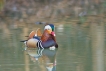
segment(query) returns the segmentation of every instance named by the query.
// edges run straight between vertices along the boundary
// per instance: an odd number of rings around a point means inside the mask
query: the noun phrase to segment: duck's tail
[[[26,42],[28,40],[22,40],[19,42]]]

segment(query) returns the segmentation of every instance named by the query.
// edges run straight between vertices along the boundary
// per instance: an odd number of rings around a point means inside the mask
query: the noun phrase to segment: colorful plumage
[[[41,49],[48,48],[53,48],[51,47],[55,48],[53,49],[58,48],[58,44],[56,42],[55,35],[55,31],[54,33],[55,29],[55,28],[53,24],[46,24],[44,28],[43,34],[42,35],[40,29],[36,29],[38,30],[36,32],[32,31],[29,35],[28,39],[24,42],[27,47],[32,48],[37,48],[35,47],[39,48],[43,48]]]

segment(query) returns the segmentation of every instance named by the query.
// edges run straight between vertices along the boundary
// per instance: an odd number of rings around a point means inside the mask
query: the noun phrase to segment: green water
[[[59,47],[57,51],[49,51],[43,50],[48,53],[45,53],[44,55],[46,56],[41,56],[39,59],[39,61],[37,61],[32,57],[31,57],[25,49],[24,44],[19,41],[27,38],[23,36],[25,36],[28,35],[32,30],[37,28],[40,27],[42,31],[43,30],[42,25],[36,25],[28,26],[30,25],[24,26],[12,27],[8,25],[2,25],[2,27],[0,30],[0,71],[47,71],[46,66],[46,59],[50,61],[51,63],[56,62],[55,69],[52,71],[106,71],[106,66],[105,58],[106,60],[105,40],[105,25],[99,25],[95,24],[87,27],[83,27],[79,25],[73,25],[67,24],[69,25],[63,25],[63,27],[60,27],[56,26],[56,37]],[[47,55],[45,54],[54,54],[54,55],[47,57]],[[32,49],[32,53],[36,53],[36,49],[34,52]]]

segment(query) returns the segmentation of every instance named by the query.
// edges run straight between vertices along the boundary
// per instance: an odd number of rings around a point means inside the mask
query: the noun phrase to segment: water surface
[[[57,42],[59,45],[59,46],[58,50],[54,51],[48,50],[43,50],[41,54],[44,54],[40,56],[39,55],[38,60],[33,56],[37,55],[37,49],[33,49],[25,50],[24,44],[19,41],[27,38],[23,36],[25,36],[29,34],[32,30],[36,30],[38,27],[42,29],[40,30],[43,30],[43,25],[34,25],[30,26],[30,25],[25,26],[12,27],[9,25],[3,25],[2,23],[2,27],[0,30],[0,71],[104,71],[106,70],[106,66],[105,60],[106,56],[105,49],[105,31],[106,33],[105,29],[104,24],[99,25],[97,24],[93,24],[87,27],[83,27],[79,25],[71,25],[71,22],[70,24],[64,25],[56,26],[56,36]],[[54,65],[53,70],[47,69],[47,67],[52,67],[53,63]]]

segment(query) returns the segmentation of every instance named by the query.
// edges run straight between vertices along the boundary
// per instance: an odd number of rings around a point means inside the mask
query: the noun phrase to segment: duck
[[[44,49],[49,48],[51,50],[55,50],[55,48],[58,48],[58,45],[56,41],[55,27],[53,24],[46,24],[44,27],[43,33],[42,34],[40,29],[39,27],[36,31],[32,31],[29,35],[27,39],[28,40],[21,41],[24,42],[26,47],[29,48],[35,48]]]

